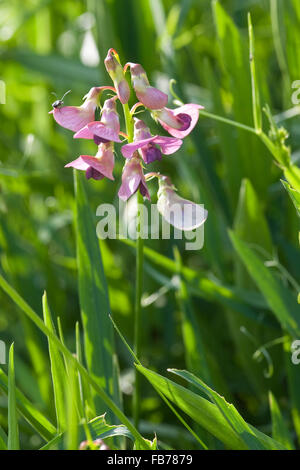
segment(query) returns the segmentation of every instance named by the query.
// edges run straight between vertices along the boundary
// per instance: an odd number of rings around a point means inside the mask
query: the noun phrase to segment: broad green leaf
[[[281,284],[264,264],[252,248],[244,242],[239,239],[235,233],[230,232],[230,236],[233,244],[236,250],[248,271],[267,301],[269,307],[281,324],[284,330],[290,333],[292,337],[298,338],[300,335],[300,308],[292,294],[282,283]]]
[[[51,364],[51,370],[53,387],[55,404],[57,423],[57,427],[58,433],[65,429],[66,424],[65,415],[65,401],[64,392],[66,384],[66,377],[65,368],[61,354],[56,345],[48,338],[49,355]],[[55,334],[56,333],[48,303],[47,298],[46,292],[44,292],[43,299],[43,313],[45,325]]]
[[[132,435],[125,426],[121,425],[111,425],[107,424],[104,415],[92,419],[87,425],[90,432],[93,440],[100,438],[103,439],[116,436],[123,436],[135,441]],[[44,446],[43,446],[41,450],[64,450],[64,442],[65,434],[61,433]],[[85,430],[83,424],[78,427],[78,437],[80,443],[86,439],[86,435]]]
[[[140,365],[135,365],[138,369],[150,382],[156,390],[160,392],[178,407],[192,418],[196,422],[222,442],[228,448],[236,450],[248,449],[242,438],[236,433],[220,411],[216,405],[198,395],[170,380]],[[283,447],[267,436],[250,426],[251,430],[262,440],[264,446],[269,449],[283,449]]]
[[[272,423],[272,436],[275,440],[283,445],[290,450],[294,450],[294,446],[290,434],[280,410],[279,406],[272,392],[269,392],[269,404],[271,413]]]
[[[84,343],[86,360],[89,372],[101,387],[102,386],[110,396],[115,398],[119,396],[118,391],[114,389],[117,384],[114,380],[114,362],[113,358],[115,354],[113,328],[109,318],[110,309],[107,284],[104,272],[99,245],[96,235],[95,225],[87,198],[84,183],[84,175],[81,175],[79,171],[75,172],[76,218],[77,258],[78,264],[79,292],[81,312],[84,334]],[[97,398],[97,412],[105,411],[103,405]]]
[[[14,344],[12,344],[9,351],[8,377],[8,442],[7,444],[8,450],[19,450],[20,445],[19,440],[19,431],[17,411],[16,398],[15,372],[14,363]]]

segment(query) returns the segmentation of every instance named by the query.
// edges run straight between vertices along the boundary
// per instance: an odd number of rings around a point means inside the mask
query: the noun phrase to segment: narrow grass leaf
[[[24,418],[35,430],[43,439],[48,440],[53,438],[56,433],[56,429],[54,425],[48,420],[46,416],[37,409],[30,402],[16,386],[16,399],[17,407],[18,411]],[[0,389],[4,394],[8,395],[8,377],[1,368],[0,370]]]
[[[17,411],[16,398],[15,372],[14,363],[14,344],[12,344],[9,351],[8,377],[8,445],[7,443],[8,450],[19,450],[20,446],[19,439],[19,432]]]
[[[207,395],[210,400],[217,406],[224,417],[228,422],[234,431],[238,434],[249,449],[258,450],[266,449],[260,440],[255,435],[253,431],[238,412],[234,406],[235,405],[230,404],[220,395],[208,386],[201,380],[193,374],[187,371],[173,369],[169,369],[169,371],[183,378]]]
[[[55,406],[57,422],[57,427],[58,433],[65,429],[66,425],[65,414],[65,400],[64,393],[66,382],[66,374],[63,359],[60,352],[57,347],[49,337],[48,340],[49,354],[51,365],[51,369]],[[56,333],[51,314],[48,303],[47,298],[46,291],[43,296],[42,302],[43,306],[43,313],[45,325],[55,334]]]
[[[290,450],[294,450],[294,446],[288,429],[279,407],[278,403],[275,397],[272,392],[269,392],[269,404],[271,413],[272,425],[272,436],[275,440],[283,445]]]
[[[86,368],[81,365],[77,359],[66,347],[52,331],[48,329],[42,320],[37,314],[15,290],[0,274],[0,286],[30,320],[48,337],[55,343],[60,350],[69,360],[74,362],[78,370],[85,378],[94,390],[100,397],[108,409],[110,409],[121,422],[126,425],[133,435],[135,439],[139,441],[141,446],[145,449],[149,448],[148,444],[140,434],[136,428],[124,414],[120,408],[114,402],[101,386],[91,377]]]
[[[230,231],[230,236],[233,244],[236,250],[248,271],[267,301],[269,307],[274,314],[275,315],[285,331],[290,333],[292,337],[299,338],[300,334],[300,308],[292,294],[283,284],[279,282],[266,266],[260,258],[250,246],[238,238],[236,234]]]

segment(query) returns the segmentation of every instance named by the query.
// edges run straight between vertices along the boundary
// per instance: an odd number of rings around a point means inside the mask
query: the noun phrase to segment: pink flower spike
[[[163,128],[173,136],[177,138],[183,138],[187,136],[194,128],[198,120],[199,116],[199,109],[203,109],[203,106],[190,103],[192,104],[186,104],[173,110],[168,108],[164,108],[160,110],[153,112],[153,116],[158,119]]]
[[[66,106],[54,108],[54,109],[48,113],[53,115],[54,118],[61,126],[76,132],[82,128],[88,123],[94,120],[95,112],[96,108],[98,104],[99,96],[102,91],[103,87],[93,87],[86,96],[84,103],[80,106]]]
[[[144,69],[140,64],[128,63],[130,67],[132,83],[134,90],[139,101],[146,107],[150,109],[160,109],[166,106],[168,101],[168,95],[157,89],[151,86],[148,79]]]
[[[150,200],[150,197],[146,183],[140,159],[138,156],[133,156],[130,160],[126,161],[123,169],[122,178],[122,183],[118,193],[118,195],[122,200],[127,201],[138,189],[142,195]]]
[[[98,148],[98,151],[95,157],[87,155],[81,155],[80,157],[66,165],[65,167],[72,167],[81,170],[86,171],[86,175],[87,179],[92,178],[98,180],[102,179],[105,177],[111,180],[114,180],[113,174],[114,162],[113,143],[104,144],[106,143],[101,143]]]

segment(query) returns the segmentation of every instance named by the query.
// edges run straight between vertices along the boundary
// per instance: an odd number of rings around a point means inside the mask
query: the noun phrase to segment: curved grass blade
[[[51,365],[51,369],[55,406],[57,422],[57,429],[59,433],[66,428],[65,411],[65,398],[64,393],[66,382],[66,377],[65,368],[62,357],[60,352],[54,343],[48,338],[49,353]],[[45,325],[55,334],[56,334],[47,299],[47,295],[45,291],[42,299],[43,309],[43,313]]]
[[[243,440],[232,428],[216,405],[198,395],[170,380],[140,365],[135,365],[141,373],[143,373],[156,390],[160,392],[182,410],[186,413],[196,422],[222,442],[228,448],[236,450],[244,450],[248,448]],[[263,444],[263,447],[271,450],[279,449],[284,450],[284,447],[266,435],[257,430],[253,426],[249,425],[250,428],[259,438]]]
[[[248,448],[254,450],[263,450],[265,447],[256,436],[254,432],[241,416],[233,405],[228,403],[224,398],[208,386],[201,380],[193,374],[187,371],[173,369],[169,369],[169,371],[183,378],[207,395],[210,400],[216,405],[224,417],[228,422],[232,428],[241,438]]]
[[[106,405],[124,425],[126,425],[137,441],[139,441],[141,446],[145,449],[149,449],[149,444],[140,434],[123,412],[115,403],[98,383],[91,377],[86,368],[81,365],[77,359],[66,347],[52,331],[48,329],[42,320],[37,314],[10,285],[0,273],[0,286],[22,311],[46,336],[50,338],[65,356],[69,360],[74,362],[78,370],[91,386],[95,392],[99,395],[102,400]]]

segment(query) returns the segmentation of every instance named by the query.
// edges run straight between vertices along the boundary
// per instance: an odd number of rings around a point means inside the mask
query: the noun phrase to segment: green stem
[[[142,237],[143,211],[143,197],[140,192],[138,192],[137,199],[139,211],[140,224],[139,235],[136,244],[136,279],[135,302],[134,332],[134,352],[137,357],[141,357],[141,300],[143,284],[143,275],[144,241]],[[133,417],[135,425],[138,429],[140,410],[140,376],[139,371],[135,368],[135,387],[133,397]]]
[[[259,134],[259,133],[256,129],[238,122],[219,116],[202,110],[199,111],[200,115],[216,120],[239,128],[252,133],[255,134]]]
[[[134,323],[134,351],[137,357],[140,357],[141,343],[141,300],[143,284],[143,250],[144,244],[141,232],[142,232],[143,220],[143,197],[138,190],[137,196],[137,200],[139,212],[138,216],[140,221],[139,235],[136,244],[136,279],[135,300]],[[135,369],[135,386],[133,394],[132,411],[133,409],[133,419],[136,427],[138,428],[140,412],[140,375],[137,369]],[[132,116],[129,109],[128,104],[124,104],[123,108],[126,127],[126,132],[128,136],[128,143],[132,142],[133,140],[134,129]]]

